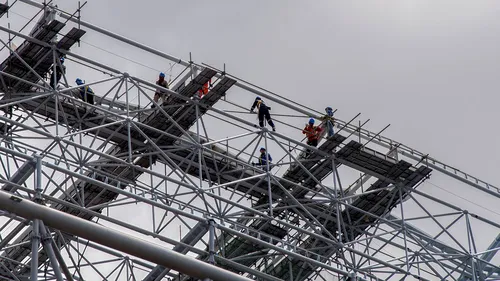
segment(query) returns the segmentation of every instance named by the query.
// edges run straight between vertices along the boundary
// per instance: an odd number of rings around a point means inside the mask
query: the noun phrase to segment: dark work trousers
[[[94,94],[88,93],[87,94],[87,102],[92,105],[94,105]]]
[[[310,139],[312,140],[308,140],[307,143],[309,145],[315,147],[317,147],[318,143],[318,139]]]
[[[58,71],[56,76],[55,73],[52,73],[50,79],[50,85],[54,88],[52,89],[56,89],[59,82],[62,76],[63,75],[59,72]]]
[[[259,126],[262,127],[264,126],[264,118],[266,119],[269,125],[273,128],[276,127],[271,119],[271,118],[268,107],[264,105],[261,105],[259,109],[258,115],[259,121]]]
[[[94,105],[94,96],[93,92],[87,91],[80,91],[80,96],[83,101],[88,103],[89,104]]]
[[[50,85],[54,88],[52,89],[56,89],[57,86],[59,82],[62,77],[65,70],[65,67],[62,68],[58,66],[56,66],[56,72],[52,71],[50,79]]]

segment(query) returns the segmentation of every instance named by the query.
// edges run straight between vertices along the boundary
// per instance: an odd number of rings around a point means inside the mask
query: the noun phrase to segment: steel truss
[[[0,17],[11,9],[27,4],[44,10],[40,23],[32,32],[17,31],[2,25],[0,41],[6,58],[0,66],[1,109],[6,113],[0,117],[0,181],[4,203],[0,208],[0,280],[112,280],[195,280],[202,277],[237,278],[231,272],[259,280],[491,280],[500,277],[499,257],[500,237],[498,217],[472,210],[469,206],[432,193],[427,183],[433,179],[444,180],[446,185],[459,185],[478,196],[500,198],[500,189],[382,135],[364,129],[367,122],[355,124],[359,115],[346,122],[336,119],[334,136],[323,139],[317,148],[308,147],[294,136],[279,132],[298,130],[288,118],[296,116],[322,118],[322,114],[210,66],[187,62],[110,32],[62,12],[59,18],[51,18],[55,8],[27,0],[21,0],[13,6],[0,6]],[[155,104],[152,97],[158,87],[140,75],[108,66],[91,56],[79,53],[75,45],[88,32],[97,32],[156,56],[167,63],[176,63],[167,99]],[[79,89],[64,72],[60,83],[54,88],[49,73],[59,71],[61,55],[74,66],[81,65],[94,79],[85,81],[96,93],[95,105],[80,100]],[[260,128],[248,116],[234,112],[248,107],[241,101],[254,99],[255,95],[261,96],[278,111],[288,112],[276,118],[278,133]],[[264,146],[278,161],[263,167],[251,165],[260,146]],[[175,252],[188,256],[184,266],[162,257]],[[211,79],[213,87],[202,99],[196,93]],[[96,235],[91,229],[112,229],[115,236]],[[14,36],[25,40],[16,50],[12,49],[10,41]],[[112,238],[130,242],[116,246]],[[143,240],[135,243],[124,235],[130,235]],[[196,263],[192,257],[217,267]],[[47,207],[53,216],[43,216]]]

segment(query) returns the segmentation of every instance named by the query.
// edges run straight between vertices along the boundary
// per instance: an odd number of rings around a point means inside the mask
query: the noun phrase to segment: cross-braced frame
[[[29,34],[2,26],[0,41],[6,58],[0,68],[1,92],[0,109],[6,113],[0,117],[0,171],[1,194],[8,194],[21,205],[28,201],[71,215],[75,222],[90,221],[250,278],[264,280],[491,280],[500,274],[497,254],[500,242],[498,218],[461,201],[454,201],[433,192],[434,178],[441,184],[456,185],[478,196],[500,199],[499,189],[402,144],[381,136],[386,128],[376,133],[369,132],[357,114],[347,122],[334,118],[335,135],[322,138],[317,148],[309,146],[299,139],[301,129],[295,125],[297,118],[323,118],[323,114],[258,87],[215,67],[181,60],[106,31],[63,13],[60,20],[51,17],[54,8],[24,0],[7,9],[28,3],[44,10],[41,23]],[[138,256],[99,241],[90,231],[83,236],[54,227],[50,219],[34,213],[28,215],[0,205],[0,280],[46,280],[164,280],[195,280],[202,277],[157,262],[145,252]],[[168,91],[140,74],[110,66],[91,55],[80,54],[76,44],[88,32],[97,32],[156,56],[172,69]],[[241,112],[258,95],[273,105],[273,118],[279,129],[275,132],[258,126],[254,116]],[[68,66],[83,71],[90,77],[81,85],[74,85],[75,74],[70,77],[64,70],[59,81],[52,80],[62,68],[61,56]],[[271,152],[276,161],[256,165],[260,146]],[[93,104],[81,92],[91,86],[95,95]],[[24,41],[16,50],[10,44],[14,36]],[[154,102],[155,91],[164,91],[164,99]],[[210,81],[211,88],[204,96],[199,91]]]

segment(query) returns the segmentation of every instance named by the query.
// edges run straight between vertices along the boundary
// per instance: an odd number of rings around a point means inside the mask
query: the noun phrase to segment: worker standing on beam
[[[160,105],[164,103],[162,102],[165,102],[167,97],[167,92],[157,88],[155,92],[154,99],[153,98],[154,102],[153,105],[150,107],[152,108],[156,107],[156,103],[158,103],[160,98],[162,99]],[[169,87],[167,82],[165,79],[165,75],[162,71],[161,73],[160,71],[159,78],[156,82],[156,85],[161,86],[159,87],[169,89]]]
[[[328,138],[332,137],[334,134],[334,120],[333,116],[334,112],[332,108],[333,107],[326,107],[325,110],[326,115],[323,117],[324,123],[325,121],[325,126],[327,129],[328,134]]]
[[[256,98],[250,110],[251,113],[253,113],[255,108],[257,107],[258,111],[259,127],[264,127],[264,119],[266,119],[268,123],[272,128],[273,131],[276,131],[275,126],[272,120],[269,112],[271,108],[266,105],[260,97],[256,97]]]
[[[94,105],[94,93],[92,89],[88,86],[83,86],[79,88],[80,96],[82,100],[92,105]],[[85,83],[79,78],[77,78],[75,82],[76,82],[77,85],[82,85]]]
[[[307,144],[314,147],[317,147],[320,136],[323,129],[318,126],[314,126],[315,120],[312,118],[310,118],[309,122],[305,127],[302,132],[302,133],[306,135],[307,139]]]
[[[59,62],[59,63],[56,62],[55,68],[55,72],[53,67],[52,69],[51,67],[52,71],[50,79],[50,82],[54,90],[58,89],[57,88],[57,86],[60,80],[65,73],[66,68],[64,64],[65,59],[63,58],[65,57],[60,57]]]

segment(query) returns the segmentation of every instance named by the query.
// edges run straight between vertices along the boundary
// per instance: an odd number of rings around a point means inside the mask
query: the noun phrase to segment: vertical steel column
[[[201,144],[200,129],[199,122],[200,124],[199,115],[199,105],[200,97],[196,94],[195,93],[194,99],[197,101],[195,106],[196,114],[196,129],[197,133],[198,153],[198,162],[199,168],[198,166],[199,174],[198,172],[199,182],[199,187],[201,190],[203,181],[202,178],[202,151],[203,147]]]
[[[289,271],[289,273],[290,281],[294,281],[293,276],[293,268],[292,263],[290,259],[288,259]]]
[[[343,246],[342,240],[342,236],[340,218],[340,210],[339,208],[340,206],[338,198],[338,194],[339,194],[337,186],[337,179],[336,166],[335,159],[336,158],[332,157],[332,166],[333,172],[332,170],[334,189],[336,199],[337,197],[336,204],[336,210],[337,224],[337,228],[338,234],[337,239]]]
[[[38,269],[38,251],[40,242],[39,225],[39,220],[34,218],[32,226],[32,246],[31,269],[31,281],[37,281]],[[36,161],[36,165],[35,188],[35,202],[41,202],[41,190],[42,192],[41,183],[42,172],[41,170],[42,162],[40,154],[35,156]]]
[[[269,155],[267,139],[267,128],[264,132],[265,149],[266,149],[265,153],[266,165],[266,170],[268,186],[269,207],[269,213],[272,218],[273,215],[272,198],[271,181],[270,176],[270,172]]]
[[[129,77],[129,73],[124,73],[123,76],[125,84],[126,98],[126,116],[127,124],[128,144],[128,154],[129,162],[132,163],[132,153],[131,134],[131,120],[130,116],[129,99],[129,92],[128,85],[127,81]]]
[[[199,111],[199,103],[201,99],[197,93],[195,93],[194,98],[196,101],[195,107],[196,113],[196,128],[197,132],[198,152],[198,162],[199,168],[198,166],[199,172],[198,174],[199,178],[199,188],[201,189],[203,185],[202,174],[203,173],[202,168],[202,151],[203,147],[201,144],[200,130],[199,125],[200,121],[199,120],[200,116]],[[190,51],[189,55],[190,59],[190,67],[191,79],[193,80],[195,79],[197,74],[197,70],[194,66],[192,62],[192,55]]]
[[[64,281],[61,271],[58,264],[57,259],[54,253],[54,251],[51,244],[51,239],[50,234],[48,234],[42,221],[39,222],[39,227],[40,233],[42,236],[42,244],[44,249],[48,256],[53,269],[57,280],[60,281]]]
[[[193,64],[192,55],[190,51],[189,56],[189,64],[185,66],[188,66],[189,65],[191,73],[191,78],[193,79],[195,78],[197,74],[197,70],[198,70]],[[180,63],[180,60],[179,61]]]
[[[37,219],[33,220],[32,229],[32,242],[31,269],[31,281],[37,281],[38,269],[38,250],[39,246],[40,238],[38,230],[39,226],[39,222]]]
[[[400,185],[398,187],[400,204],[401,210],[401,221],[402,219],[401,225],[402,223],[403,238],[405,251],[405,255],[406,269],[408,272],[410,269],[409,259],[408,252],[407,233],[407,229],[405,221],[403,205],[402,188],[404,187]]]
[[[209,219],[208,224],[209,222],[209,263],[213,265],[215,265],[215,222],[213,219]]]
[[[469,256],[471,263],[471,271],[472,279],[473,281],[477,281],[476,275],[476,271],[475,266],[474,256],[472,253],[472,237],[470,225],[469,214],[467,210],[464,210],[463,212],[465,216],[466,222],[467,233],[468,241],[469,252]]]
[[[65,276],[68,281],[74,281],[73,276],[66,265],[62,256],[59,249],[55,243],[55,241],[51,240],[52,244],[52,248],[54,249],[54,253],[63,272]],[[45,227],[45,225],[42,226]]]
[[[59,137],[59,112],[58,108],[59,104],[59,93],[57,87],[57,66],[56,53],[55,48],[52,49],[53,61],[53,71],[54,75],[52,75],[54,79],[55,80],[50,82],[53,83],[54,87],[55,99],[55,121],[56,125],[55,128],[56,132],[56,136]],[[63,75],[63,73],[60,74]],[[62,71],[62,66],[61,69]]]

